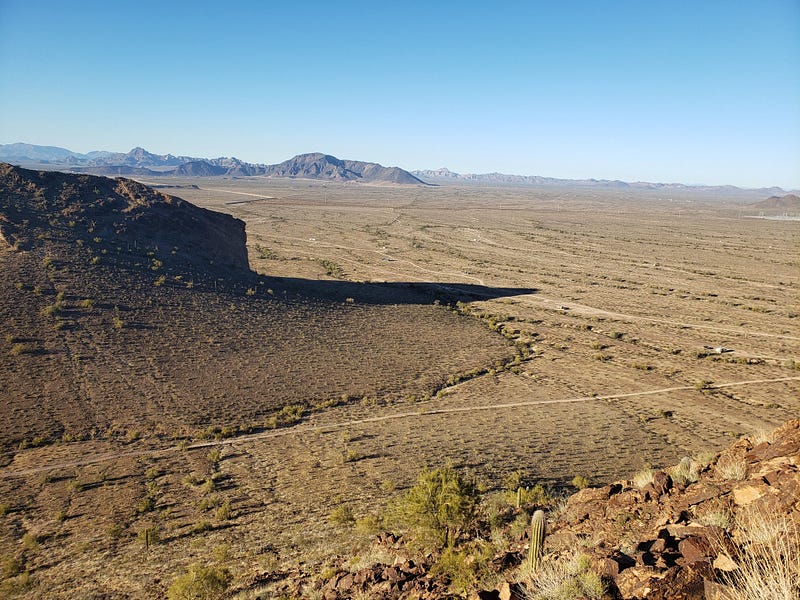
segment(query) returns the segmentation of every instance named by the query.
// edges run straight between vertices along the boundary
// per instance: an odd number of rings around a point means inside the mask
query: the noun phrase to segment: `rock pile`
[[[607,583],[608,597],[625,599],[686,600],[727,597],[726,575],[739,568],[737,562],[746,550],[742,531],[748,520],[762,517],[782,519],[795,534],[800,523],[800,420],[793,420],[778,429],[766,440],[741,439],[706,465],[681,471],[682,464],[672,471],[658,471],[640,488],[625,482],[580,491],[569,498],[562,512],[551,520],[545,551],[553,556],[580,548]]]

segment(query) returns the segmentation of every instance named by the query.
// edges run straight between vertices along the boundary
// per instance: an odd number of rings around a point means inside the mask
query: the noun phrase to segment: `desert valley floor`
[[[192,178],[145,182],[200,206],[245,220],[250,267],[264,277],[252,288],[217,290],[209,280],[189,288],[179,279],[142,290],[111,290],[101,277],[82,279],[33,253],[22,272],[8,272],[11,253],[1,257],[5,354],[0,374],[7,409],[1,421],[5,458],[0,471],[0,556],[24,555],[34,580],[19,597],[162,597],[166,586],[192,562],[222,562],[234,573],[233,589],[246,590],[262,574],[296,569],[321,570],[331,552],[359,547],[365,533],[328,520],[343,505],[363,522],[410,485],[423,467],[453,462],[493,490],[516,470],[527,480],[566,490],[576,474],[598,484],[629,476],[645,465],[665,466],[697,452],[719,450],[743,434],[774,427],[800,414],[800,222],[763,218],[739,196],[727,198],[679,191],[466,187],[390,187],[263,179]],[[71,327],[53,328],[41,311],[59,290],[73,314]],[[15,341],[36,338],[42,353],[12,353]],[[115,328],[115,302],[102,294],[118,294],[127,308]],[[161,543],[143,545],[142,532],[157,528]]]

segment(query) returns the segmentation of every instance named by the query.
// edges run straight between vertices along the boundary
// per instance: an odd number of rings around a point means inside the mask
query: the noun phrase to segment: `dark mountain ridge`
[[[376,163],[340,159],[326,154],[318,153],[301,154],[279,164],[272,165],[248,163],[234,157],[223,157],[211,159],[182,156],[153,154],[138,146],[127,153],[117,153],[98,151],[80,154],[63,148],[16,143],[0,146],[0,159],[22,166],[51,167],[74,172],[113,176],[122,175],[144,177],[173,176],[218,176],[241,177],[261,176],[280,178],[296,178],[351,182],[411,185],[426,185],[420,179],[397,167],[385,167]]]

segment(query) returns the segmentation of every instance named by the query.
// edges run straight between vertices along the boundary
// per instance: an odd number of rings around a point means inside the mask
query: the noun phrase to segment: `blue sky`
[[[253,162],[277,163],[299,153],[316,151],[410,169],[447,167],[458,172],[500,172],[531,175],[800,188],[800,4],[799,0],[495,2],[260,2],[119,2],[0,0],[0,143],[23,142],[61,146],[81,152],[97,149],[124,151],[138,145],[154,152],[214,157],[231,155]]]

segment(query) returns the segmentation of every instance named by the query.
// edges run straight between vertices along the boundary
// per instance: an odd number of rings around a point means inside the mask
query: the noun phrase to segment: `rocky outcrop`
[[[231,216],[198,207],[177,197],[170,196],[133,180],[30,170],[0,163],[0,232],[7,246],[19,250],[44,248],[56,255],[63,253],[73,256],[81,252],[91,252],[105,263],[139,264],[149,268],[197,271],[201,270],[249,272],[244,222]]]
[[[765,518],[786,522],[795,545],[799,542],[796,535],[800,522],[800,420],[792,420],[764,440],[741,439],[687,479],[664,471],[653,472],[652,481],[639,489],[627,481],[580,491],[569,498],[562,512],[551,519],[545,550],[553,557],[582,545],[594,568],[608,584],[608,597],[626,599],[689,600],[726,597],[726,574],[738,569],[743,556],[751,549],[743,533],[749,519]]]
[[[627,480],[596,488],[588,488],[571,495],[558,513],[550,515],[543,559],[544,567],[576,552],[585,556],[592,570],[601,576],[606,588],[602,597],[609,600],[730,600],[730,575],[742,567],[759,542],[748,541],[745,531],[749,518],[765,516],[786,522],[796,558],[800,545],[796,528],[800,526],[800,419],[786,423],[765,440],[742,439],[704,465],[685,462],[676,469],[654,472],[650,481],[640,487]],[[341,567],[326,581],[315,584],[318,595],[326,600],[365,597],[389,600],[455,598],[446,577],[431,576],[432,557],[420,557],[408,552],[402,538],[383,533],[375,539],[373,548],[395,560],[354,570]],[[517,600],[532,597],[526,590],[531,581],[522,577],[522,564],[529,548],[528,532],[491,561],[488,567],[500,582],[494,589],[474,590],[469,599]]]

